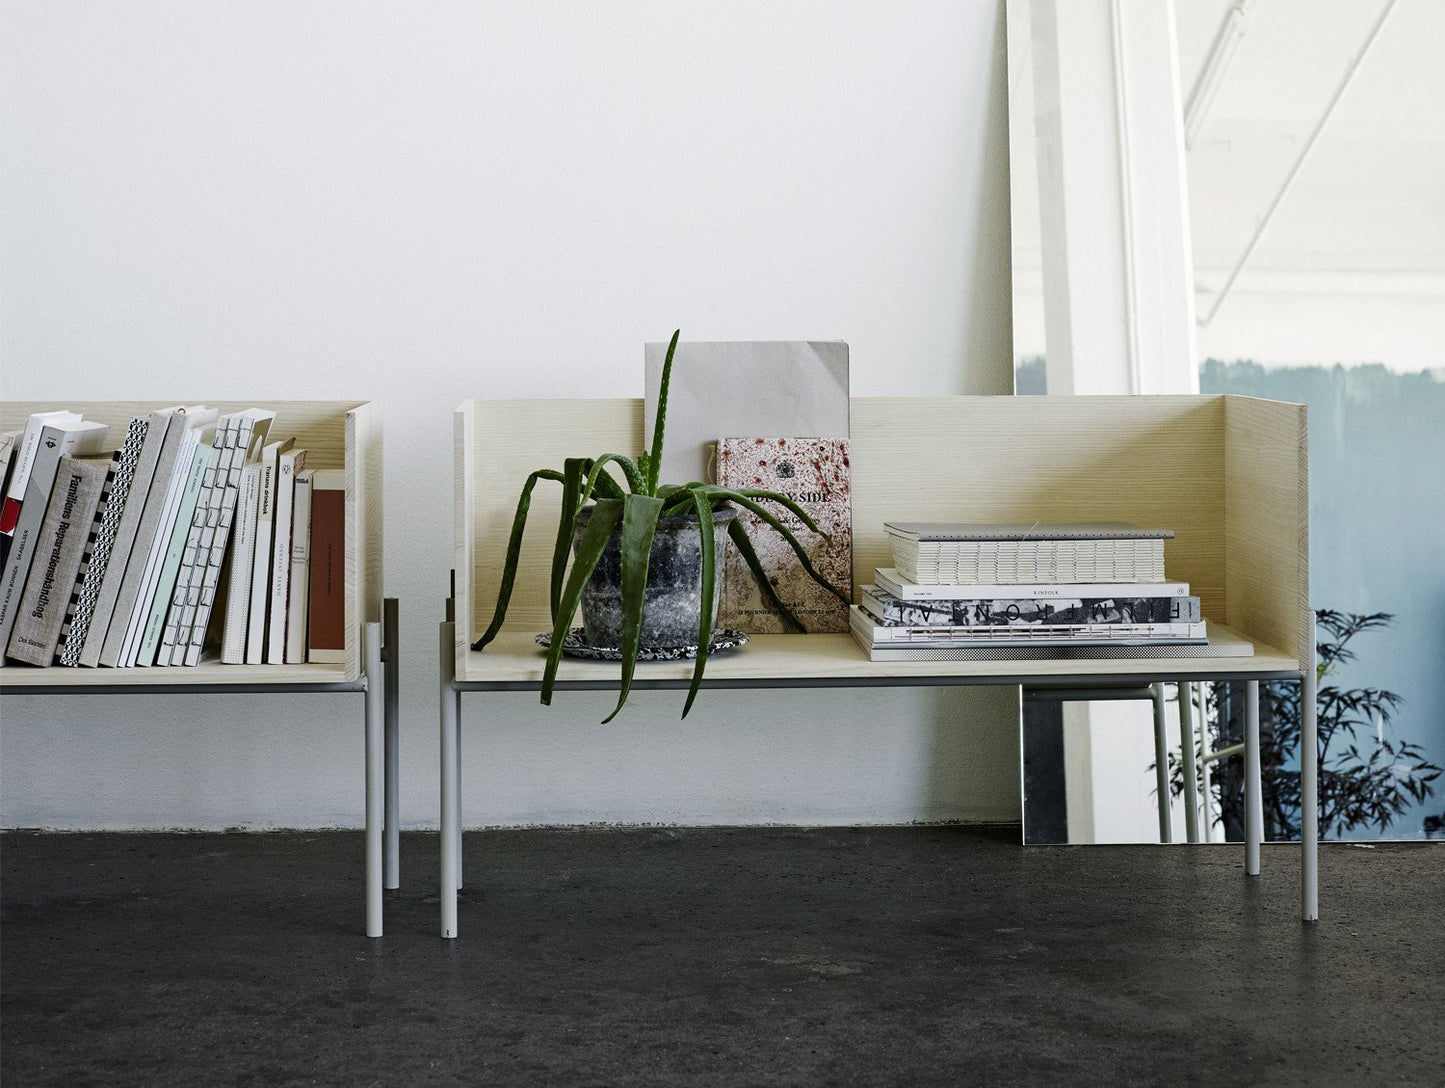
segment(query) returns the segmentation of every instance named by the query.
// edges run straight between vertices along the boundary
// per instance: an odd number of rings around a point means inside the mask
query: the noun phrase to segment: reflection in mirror
[[[1229,392],[1304,403],[1310,407],[1311,593],[1320,622],[1322,838],[1445,838],[1445,644],[1439,618],[1445,605],[1445,426],[1445,201],[1445,75],[1436,44],[1445,37],[1445,5],[1384,0],[1179,0],[1174,6],[1201,393]],[[1072,727],[1079,707],[1029,703],[1022,724],[1025,839],[1029,842],[1161,841],[1148,707],[1135,706],[1099,749],[1100,733]],[[1046,309],[1030,16],[1055,0],[1011,0],[1008,9],[1016,392],[1047,392]],[[1239,840],[1238,692],[1201,687],[1194,692],[1198,755],[1225,754],[1199,763],[1200,838]],[[1287,839],[1298,835],[1297,709],[1293,684],[1263,693],[1261,715],[1268,838]],[[1171,686],[1167,708],[1173,837],[1184,838],[1179,705]]]

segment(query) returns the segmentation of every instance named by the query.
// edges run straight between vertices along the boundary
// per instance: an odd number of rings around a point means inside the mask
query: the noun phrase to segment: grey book
[[[883,626],[920,626],[1001,627],[1009,626],[1199,622],[1200,606],[1198,597],[1133,597],[1124,585],[1116,596],[1081,598],[970,598],[946,600],[906,600],[888,594],[875,586],[863,587],[860,604]]]
[[[176,406],[155,411],[151,414],[126,501],[118,523],[107,566],[101,581],[89,627],[77,663],[85,667],[96,667],[99,663],[110,626],[125,585],[126,575],[131,563],[134,542],[172,417],[180,407]]]
[[[42,523],[61,458],[65,454],[92,455],[104,452],[109,426],[96,422],[77,421],[44,425],[41,429],[12,542],[0,579],[0,647],[8,646],[16,622],[19,605],[37,546]]]
[[[21,600],[7,652],[15,660],[42,666],[52,663],[87,544],[89,534],[109,474],[110,460],[78,458],[67,455],[61,459],[38,539],[38,550]]]
[[[77,666],[95,611],[105,573],[114,550],[115,538],[134,478],[140,455],[149,426],[149,418],[141,416],[131,420],[123,446],[116,451],[108,484],[102,496],[88,544],[70,613],[67,618],[58,650],[59,664],[72,667]]]
[[[167,409],[169,417],[144,500],[140,503],[129,549],[129,557],[97,663],[108,668],[122,664],[122,653],[127,646],[137,602],[143,590],[149,573],[150,558],[159,524],[171,489],[175,468],[187,431],[185,424],[186,407]]]

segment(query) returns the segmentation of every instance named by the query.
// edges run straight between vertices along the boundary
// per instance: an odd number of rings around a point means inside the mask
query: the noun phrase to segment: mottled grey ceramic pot
[[[653,540],[646,583],[640,646],[654,648],[693,646],[697,641],[702,576],[700,535],[696,515],[660,518]],[[596,647],[620,647],[622,639],[620,540],[614,533],[582,595],[581,606],[587,642]],[[714,512],[715,530],[714,568],[721,575],[728,525],[738,512],[731,508]],[[593,508],[585,508],[579,515],[573,541],[574,550]],[[714,623],[721,591],[719,576],[713,599]]]

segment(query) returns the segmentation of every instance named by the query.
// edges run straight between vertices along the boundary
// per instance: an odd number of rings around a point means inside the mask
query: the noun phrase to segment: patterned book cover
[[[1003,627],[1010,626],[1198,622],[1201,618],[1198,597],[1150,598],[1118,597],[1108,598],[904,600],[887,594],[874,586],[865,586],[861,595],[862,606],[880,625],[920,627]]]
[[[778,504],[765,503],[798,538],[816,569],[829,582],[851,596],[852,573],[851,489],[847,438],[781,438],[733,437],[719,439],[717,451],[717,483],[733,489],[766,489],[786,495],[808,513],[823,532],[814,533]],[[845,632],[849,629],[848,605],[816,584],[801,567],[789,544],[757,515],[745,509],[738,514],[777,596],[803,623],[810,633]],[[744,558],[731,543],[725,553],[718,625],[749,633],[784,633],[789,630],[782,618],[765,598]]]
[[[88,543],[89,550],[83,560],[82,573],[73,598],[62,635],[58,663],[71,667],[78,666],[97,603],[103,578],[108,567],[120,522],[133,482],[142,447],[149,428],[149,417],[139,416],[131,420],[122,447],[115,452],[111,478],[102,498],[97,520]]]

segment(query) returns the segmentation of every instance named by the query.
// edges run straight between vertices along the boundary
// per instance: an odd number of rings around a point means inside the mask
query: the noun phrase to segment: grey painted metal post
[[[455,751],[454,822],[456,830],[454,837],[456,886],[460,890],[464,885],[463,848],[462,792],[461,783],[462,778],[460,709],[461,701],[461,693],[454,689],[449,693],[455,707],[453,713],[455,741]]]
[[[1245,728],[1245,803],[1246,843],[1246,874],[1256,877],[1260,871],[1260,858],[1263,835],[1263,813],[1260,746],[1259,741],[1259,682],[1251,680],[1246,683]]]
[[[385,875],[384,886],[389,889],[399,888],[399,641],[398,602],[396,598],[386,598],[384,602],[383,625],[385,658],[384,673],[385,753],[385,836],[383,846]]]
[[[1313,618],[1310,627],[1310,667],[1302,672],[1301,713],[1301,837],[1302,919],[1307,922],[1318,921],[1318,759],[1316,687],[1317,677],[1314,648],[1316,644]]]
[[[1186,833],[1187,842],[1194,844],[1199,842],[1197,765],[1195,756],[1196,748],[1192,700],[1193,696],[1193,684],[1179,681],[1177,688],[1180,716],[1183,773],[1185,784],[1184,796]]]
[[[365,698],[366,844],[366,931],[368,937],[381,937],[383,933],[383,884],[384,730],[384,684],[381,659],[382,625],[376,621],[365,624],[366,680]]]
[[[1165,700],[1163,684],[1157,683],[1150,686],[1153,702],[1156,778],[1160,843],[1172,843],[1172,824],[1167,755],[1167,737],[1165,719]]]
[[[459,779],[459,763],[457,743],[459,732],[459,694],[454,687],[455,671],[454,622],[443,622],[440,626],[439,664],[440,678],[440,788],[441,792],[440,881],[441,937],[454,939],[457,935],[457,895],[459,882],[458,865],[460,831],[457,796]]]

